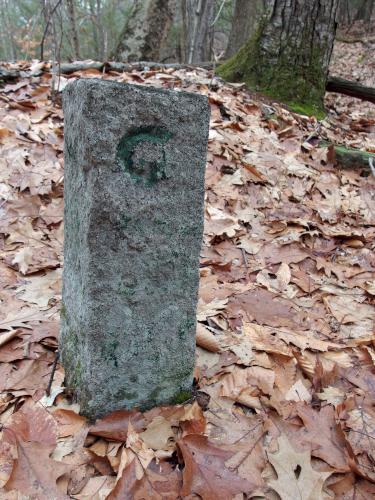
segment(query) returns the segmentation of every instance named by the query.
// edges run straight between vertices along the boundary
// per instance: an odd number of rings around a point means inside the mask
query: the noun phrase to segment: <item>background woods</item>
[[[272,13],[280,2],[271,0],[73,0],[0,0],[0,16],[2,27],[0,38],[0,60],[8,61],[15,60],[47,59],[59,57],[63,62],[81,59],[131,61],[145,59],[157,62],[209,62],[220,56],[230,57],[245,43],[255,29],[260,18]],[[374,10],[374,0],[340,0],[338,10],[338,20],[342,28],[347,28],[356,23],[362,23],[371,32],[370,18]],[[307,16],[313,2],[297,2]]]

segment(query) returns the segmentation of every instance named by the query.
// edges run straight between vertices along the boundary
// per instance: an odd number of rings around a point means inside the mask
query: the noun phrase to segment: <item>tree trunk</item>
[[[76,26],[75,9],[74,4],[74,0],[67,0],[67,9],[69,20],[70,26],[70,30],[72,37],[72,43],[74,51],[74,56],[75,60],[80,60],[79,40]]]
[[[370,24],[372,14],[374,6],[374,0],[362,0],[362,1],[358,9],[356,16],[356,20],[362,20]]]
[[[149,60],[158,61],[160,56],[160,48],[167,36],[172,22],[176,5],[175,0],[135,0],[134,6],[129,18],[126,23],[117,46],[110,59],[120,60],[130,62],[142,60]]]
[[[9,15],[9,4],[7,0],[6,0],[4,5],[3,6],[4,12],[3,10],[4,20],[4,26],[3,28],[7,33],[9,39],[10,45],[10,49],[12,60],[15,61],[17,60],[17,47],[15,41],[15,34],[12,28],[12,24]]]
[[[102,20],[102,9],[101,0],[96,0],[96,8],[95,15],[97,27],[98,37],[99,52],[98,53],[99,60],[103,61],[105,58],[105,41],[104,30]]]
[[[219,68],[218,74],[228,81],[244,81],[250,87],[287,103],[297,111],[309,114],[323,111],[323,102],[329,65],[336,29],[335,17],[339,0],[313,0],[306,2],[299,0],[274,0],[269,17],[261,22],[256,32],[236,54]]]
[[[182,34],[182,55],[183,61],[189,64],[211,60],[212,56],[213,34],[214,34],[213,25],[215,4],[214,0],[182,0],[181,4],[183,25]]]
[[[232,24],[225,56],[227,58],[232,57],[246,42],[253,33],[254,29],[256,26],[256,22],[264,11],[265,5],[263,0],[235,0]]]
[[[92,26],[93,46],[94,44],[95,53],[95,57],[96,59],[100,59],[100,49],[99,42],[98,27],[96,15],[96,6],[94,0],[90,0],[89,3],[89,7]]]

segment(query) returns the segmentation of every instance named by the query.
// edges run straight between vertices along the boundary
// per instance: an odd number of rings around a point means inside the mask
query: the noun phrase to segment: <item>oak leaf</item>
[[[58,490],[56,484],[57,479],[72,468],[67,465],[51,460],[50,455],[55,447],[57,426],[55,419],[43,408],[29,399],[19,411],[13,414],[10,422],[3,431],[2,448],[8,446],[8,460],[11,454],[13,458],[12,472],[4,487],[7,491],[16,490],[26,495],[40,499],[40,500],[68,498]],[[9,470],[9,459],[6,466]]]
[[[301,445],[308,443],[311,447],[311,454],[324,460],[338,471],[345,472],[349,471],[348,458],[345,452],[346,447],[336,423],[333,406],[329,405],[321,408],[319,412],[304,404],[297,404],[296,408],[296,412],[303,422],[304,426],[300,432]]]
[[[69,498],[57,489],[56,482],[59,477],[71,470],[71,466],[50,459],[49,456],[54,447],[36,442],[26,442],[20,439],[16,439],[17,453],[17,459],[10,477],[4,488],[8,491],[16,490],[39,500],[56,500],[65,499]]]
[[[289,500],[293,499],[306,500],[321,500],[324,498],[322,489],[325,481],[331,474],[331,472],[319,472],[314,470],[311,465],[310,452],[306,451],[299,453],[292,448],[287,437],[282,434],[278,440],[279,450],[275,453],[267,453],[269,459],[277,474],[277,480],[273,479],[268,481],[269,486],[276,491],[282,500]]]
[[[187,496],[193,494],[199,495],[204,500],[226,500],[240,493],[249,493],[256,487],[249,481],[241,478],[225,466],[225,462],[233,455],[233,452],[218,448],[208,441],[207,436],[197,435],[189,435],[176,442],[182,459],[184,463],[182,496]]]

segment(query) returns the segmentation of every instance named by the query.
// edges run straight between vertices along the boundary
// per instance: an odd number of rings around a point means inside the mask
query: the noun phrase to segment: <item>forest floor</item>
[[[79,408],[64,391],[62,366],[57,365],[50,397],[46,393],[58,342],[63,230],[63,115],[59,103],[51,103],[50,72],[34,77],[39,64],[22,65],[23,77],[0,88],[0,253],[0,426],[0,499],[159,499],[196,498],[222,500],[258,497],[270,499],[375,498],[374,270],[375,178],[366,171],[341,169],[330,162],[327,147],[319,147],[320,140],[375,151],[375,105],[331,94],[326,97],[330,112],[323,121],[297,115],[276,104],[264,104],[239,85],[223,85],[204,70],[168,70],[102,74],[94,69],[60,77],[60,87],[75,78],[94,77],[208,94],[212,110],[207,162],[204,247],[201,255],[196,371],[197,389],[194,400],[180,406],[156,408],[146,413],[118,411],[91,425],[79,413]],[[375,86],[375,46],[337,43],[331,73]]]

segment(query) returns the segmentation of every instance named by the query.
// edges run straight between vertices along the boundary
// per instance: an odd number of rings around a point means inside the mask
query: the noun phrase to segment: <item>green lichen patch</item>
[[[172,134],[163,128],[151,126],[149,127],[141,127],[123,136],[118,145],[117,150],[117,161],[120,166],[131,175],[131,178],[137,182],[150,187],[160,180],[167,178],[165,170],[166,160],[164,148],[165,143],[171,138]],[[154,145],[155,151],[148,151],[148,145]],[[139,150],[140,148],[144,150],[144,155]]]

